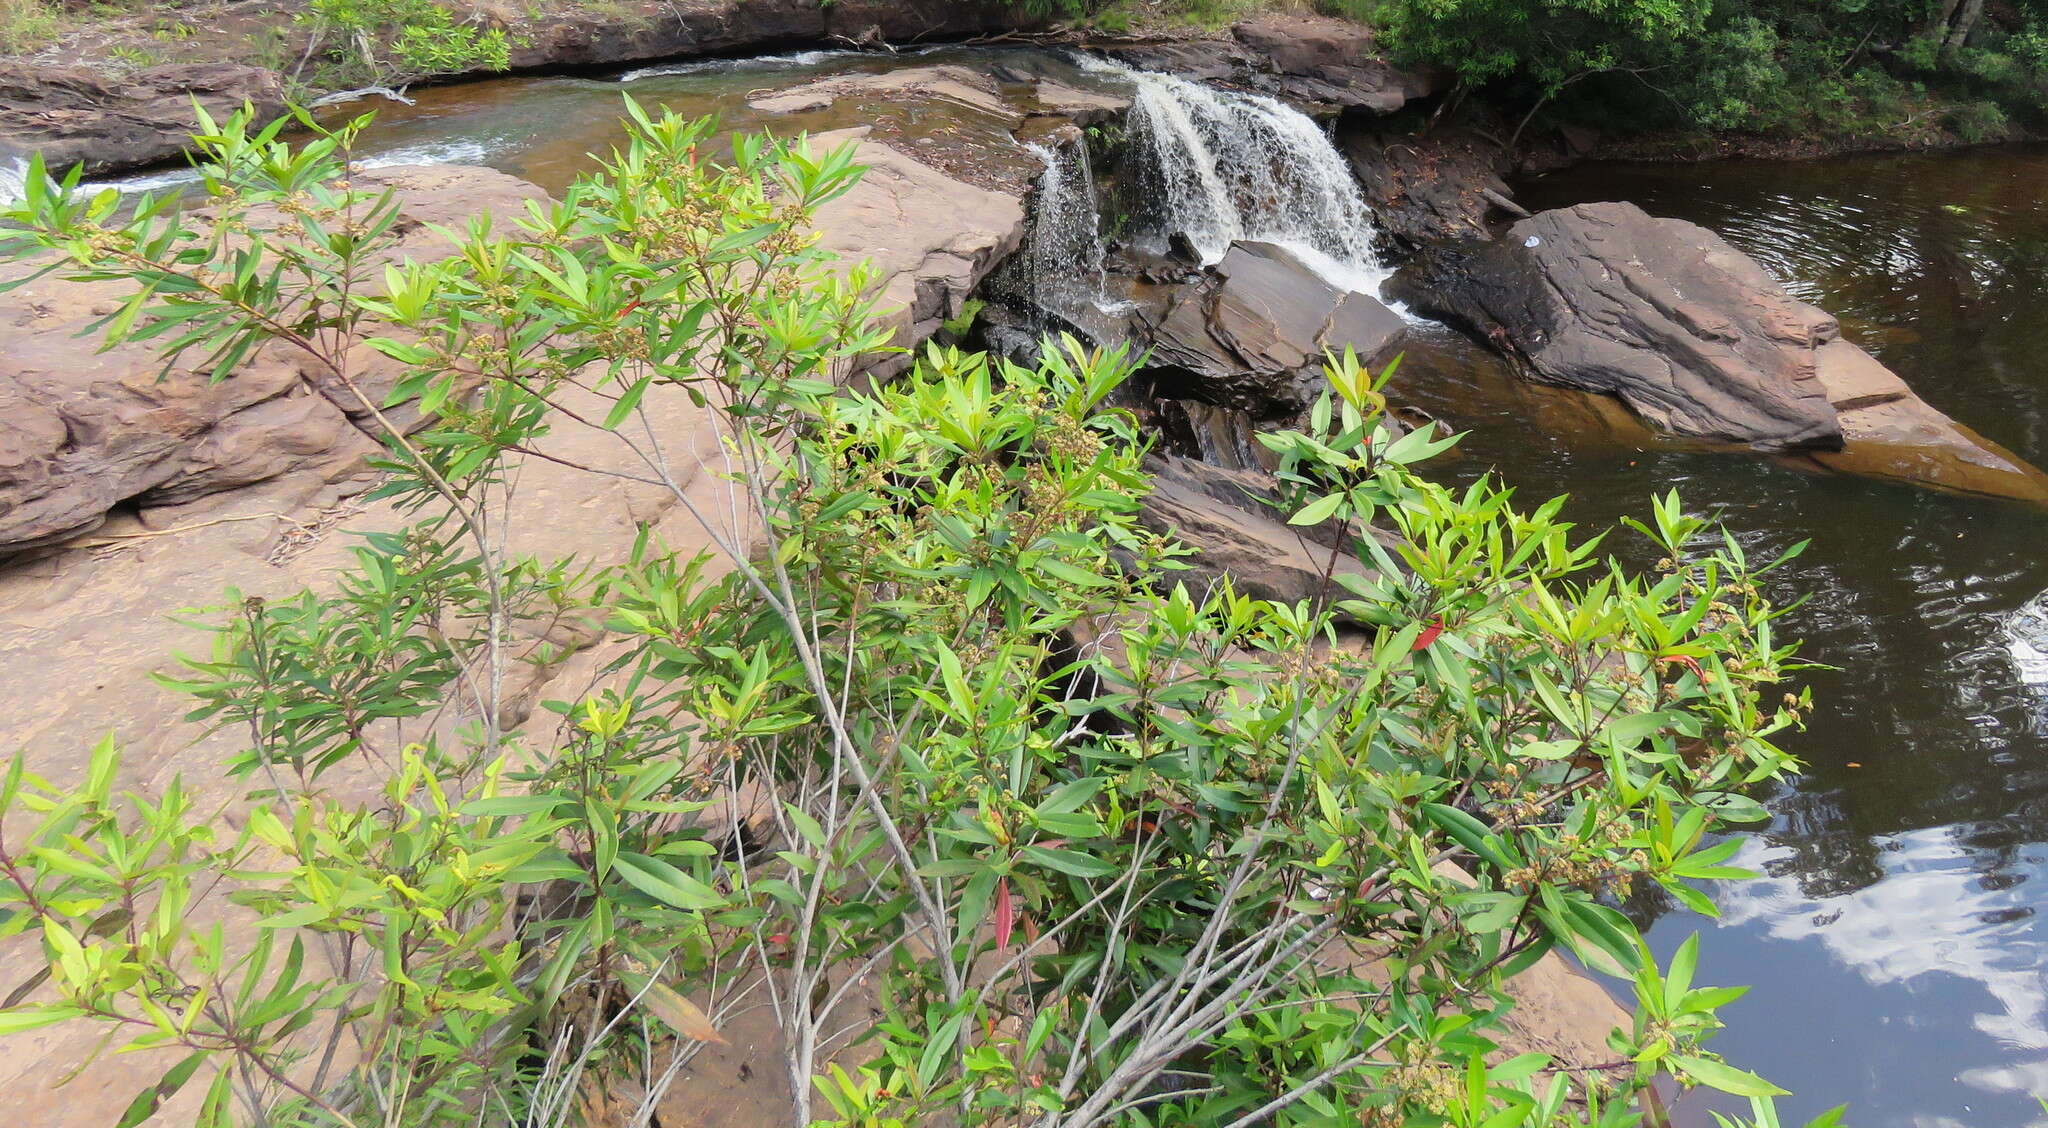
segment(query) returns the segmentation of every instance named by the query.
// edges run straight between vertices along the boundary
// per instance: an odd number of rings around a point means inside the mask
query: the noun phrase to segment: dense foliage
[[[1545,0],[1325,0],[1325,8],[1376,23],[1397,57],[1452,68],[1471,83],[1501,83],[1538,105],[1567,92],[1574,116],[1623,127],[1671,125],[1765,132],[1911,137],[1945,125],[1971,141],[1998,137],[2014,118],[2039,125],[2048,113],[2048,5],[2028,0],[1990,10],[1981,0]]]
[[[1287,606],[1176,583],[1179,548],[1137,524],[1144,443],[1129,415],[1104,407],[1131,359],[1055,343],[1035,367],[934,348],[902,379],[860,391],[841,378],[883,350],[861,272],[839,273],[810,248],[809,217],[859,176],[848,155],[743,136],[714,164],[714,126],[630,109],[632,142],[558,202],[470,226],[444,261],[392,262],[397,202],[343,169],[357,123],[290,148],[236,118],[202,136],[212,223],[162,197],[131,205],[42,177],[0,225],[0,251],[71,278],[134,284],[102,330],[229,372],[257,348],[291,348],[319,361],[323,393],[383,426],[387,500],[412,523],[364,538],[333,588],[279,601],[233,599],[212,617],[216,646],[172,678],[241,750],[224,764],[247,820],[226,823],[192,785],[126,795],[112,742],[59,783],[15,765],[0,780],[0,934],[47,969],[0,1005],[0,1034],[77,1022],[104,1029],[103,1047],[171,1050],[127,1124],[191,1086],[198,1125],[642,1125],[702,1047],[764,1012],[790,1078],[789,1124],[1633,1126],[1634,1096],[1662,1078],[1752,1095],[1765,1117],[1773,1088],[1704,1048],[1734,990],[1695,985],[1693,945],[1660,967],[1614,899],[1647,885],[1711,912],[1697,881],[1737,877],[1716,828],[1759,814],[1745,791],[1792,766],[1770,740],[1803,710],[1753,560],[1667,497],[1636,527],[1666,559],[1636,575],[1575,534],[1556,500],[1525,511],[1496,483],[1447,490],[1413,469],[1448,443],[1383,424],[1376,381],[1345,356],[1302,430],[1269,436],[1293,523],[1338,531],[1328,599]],[[656,493],[693,519],[646,529],[626,559],[535,560],[506,553],[508,525],[566,518],[510,505],[518,467],[540,459]],[[1628,984],[1637,1012],[1590,1071],[1496,1049],[1514,975],[1559,945]],[[507,668],[560,663],[553,623],[603,625],[601,677],[531,719],[510,706]],[[721,435],[716,497],[693,492],[665,425],[690,411]],[[388,394],[367,385],[363,341],[407,369]],[[561,443],[595,435],[612,458]]]

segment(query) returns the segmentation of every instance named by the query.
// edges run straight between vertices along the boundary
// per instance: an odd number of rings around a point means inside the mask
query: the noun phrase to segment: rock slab
[[[103,70],[84,66],[43,66],[10,59],[0,70],[0,150],[40,151],[53,173],[82,163],[90,174],[172,159],[185,150],[195,125],[193,99],[221,118],[248,103],[262,121],[282,115],[285,106],[283,86],[276,72],[237,63],[200,63],[153,67],[116,78]]]
[[[1599,203],[1552,210],[1518,222],[1497,242],[1459,242],[1430,249],[1396,275],[1390,290],[1417,311],[1457,323],[1523,365],[1524,374],[1545,383],[1617,396],[1650,427],[1667,434],[1788,453],[1826,468],[1973,495],[2048,504],[2048,475],[1932,407],[1867,352],[1843,338],[1836,318],[1791,296],[1761,265],[1704,227],[1650,216],[1630,203]]]
[[[353,468],[375,445],[316,388],[322,374],[308,371],[306,359],[273,345],[217,383],[196,369],[197,355],[167,369],[149,343],[99,351],[87,331],[92,322],[116,310],[129,291],[118,283],[72,284],[52,275],[0,295],[0,443],[0,556],[91,530],[117,505],[174,505],[307,469],[327,478]],[[483,207],[504,215],[543,193],[523,181],[485,168],[386,168],[365,176],[396,189],[402,199],[398,253],[427,258],[442,243],[428,224],[454,225]],[[27,273],[18,265],[0,275]]]
[[[1499,243],[1460,243],[1427,253],[1396,276],[1394,292],[1421,312],[1456,322],[1527,364],[1536,379],[1578,389],[1615,394],[1656,429],[1678,435],[1746,444],[1766,450],[1839,449],[1843,441],[1839,420],[1817,372],[1819,349],[1840,336],[1834,318],[1791,297],[1754,262],[1712,232],[1687,222],[1653,218],[1631,204],[1602,203],[1549,211],[1515,224]]]
[[[1204,401],[1269,415],[1304,407],[1320,388],[1324,354],[1352,348],[1367,362],[1388,352],[1406,332],[1402,318],[1370,295],[1343,290],[1320,277],[1290,249],[1266,242],[1240,242],[1197,284],[1158,290],[1152,303],[1142,305],[1137,317],[1152,346],[1152,367],[1170,370],[1187,383],[1186,391]]]

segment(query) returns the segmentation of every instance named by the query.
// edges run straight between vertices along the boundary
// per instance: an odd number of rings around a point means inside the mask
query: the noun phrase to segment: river
[[[1471,436],[1442,474],[1464,478],[1495,467],[1530,500],[1569,491],[1585,525],[1645,511],[1650,493],[1676,486],[1693,508],[1714,510],[1755,553],[1813,540],[1802,560],[1773,578],[1776,598],[1808,600],[1789,614],[1784,633],[1806,639],[1818,705],[1807,731],[1789,739],[1808,771],[1770,799],[1775,821],[1747,841],[1742,856],[1766,876],[1717,889],[1718,922],[1650,902],[1633,906],[1666,956],[1691,931],[1703,930],[1702,980],[1757,987],[1725,1013],[1731,1027],[1715,1044],[1728,1058],[1797,1090],[1784,1108],[1802,1118],[1844,1101],[1862,1128],[1999,1128],[2048,1122],[2048,928],[2037,911],[2048,898],[2048,689],[2023,685],[2006,628],[2017,608],[2048,587],[2048,517],[2033,511],[1803,470],[1758,457],[1696,451],[1652,440],[1583,397],[1516,384],[1489,355],[1446,331],[1425,331],[1403,371],[1400,390]],[[1929,402],[2041,466],[2048,458],[2048,149],[1998,148],[1961,153],[1673,166],[1585,166],[1520,186],[1532,208],[1616,198],[1710,226],[1765,263],[1800,296],[1842,317],[1847,334],[1901,373]],[[432,160],[490,164],[557,190],[616,138],[620,93],[758,127],[746,95],[805,77],[892,65],[846,54],[817,53],[789,59],[677,67],[618,79],[529,77],[422,91],[417,106],[385,108],[364,152],[380,163]],[[956,132],[1000,129],[967,111],[937,115],[874,103],[775,119],[782,129],[874,124],[910,144],[943,151]],[[1006,51],[1006,65],[1062,68],[1067,81],[1085,80],[1046,54]],[[1017,175],[1039,164],[1020,149]],[[971,57],[958,49],[924,61]]]
[[[1675,486],[1693,507],[1715,509],[1746,544],[1765,552],[1811,537],[1812,548],[1774,583],[1778,599],[1810,597],[1784,624],[1809,659],[1837,668],[1811,674],[1818,704],[1807,731],[1787,741],[1809,766],[1771,805],[1776,818],[1742,852],[1766,877],[1716,890],[1720,922],[1665,911],[1650,934],[1666,954],[1693,929],[1703,929],[1702,976],[1756,989],[1729,1009],[1720,1051],[1798,1091],[1785,1107],[1803,1117],[1845,1100],[1863,1128],[1984,1128],[2048,1123],[2048,936],[2048,686],[2024,684],[2006,628],[2016,609],[2048,588],[2048,514],[1859,480],[1820,476],[1759,459],[1531,434],[1482,391],[1448,411],[1472,414],[1468,462],[1495,466],[1532,496],[1571,491],[1584,521],[1641,509],[1648,492]],[[1934,405],[2037,464],[2048,465],[2048,148],[1996,148],[1954,153],[1666,166],[1586,166],[1521,185],[1520,198],[1532,209],[1616,198],[1713,228],[1758,258],[1801,297],[1841,316],[1847,335],[1876,354]]]

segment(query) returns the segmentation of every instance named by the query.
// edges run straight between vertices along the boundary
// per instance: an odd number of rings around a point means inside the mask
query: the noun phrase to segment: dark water
[[[2048,930],[2036,912],[2048,902],[2048,690],[2026,689],[2008,652],[2004,624],[2016,607],[2048,588],[2048,514],[1656,443],[1603,402],[1516,383],[1482,350],[1446,332],[1410,350],[1400,387],[1470,436],[1451,476],[1498,468],[1531,499],[1569,491],[1586,525],[1645,511],[1650,493],[1676,486],[1695,509],[1714,509],[1755,553],[1813,538],[1812,549],[1774,584],[1780,600],[1810,595],[1785,628],[1808,641],[1807,657],[1839,668],[1811,675],[1819,703],[1809,731],[1787,741],[1810,765],[1805,776],[1772,799],[1776,820],[1743,850],[1764,879],[1718,889],[1719,922],[1666,910],[1650,932],[1661,954],[1703,930],[1702,980],[1756,985],[1716,1045],[1732,1060],[1797,1090],[1785,1109],[1801,1118],[1846,1100],[1862,1128],[2001,1128],[2048,1124],[2037,1095],[2048,1098]],[[1522,187],[1532,207],[1622,198],[1717,229],[1823,308],[1938,407],[2038,465],[2048,459],[2048,149],[1998,149],[1961,154],[1659,167],[1586,167]],[[746,107],[748,95],[819,76],[902,65],[841,54],[696,67],[620,81],[591,78],[524,79],[424,91],[417,107],[385,109],[365,151],[377,164],[429,161],[488,164],[557,189],[616,141],[621,93],[695,114],[720,111],[736,127],[824,130],[869,123],[935,155],[1004,125],[960,106],[848,106],[771,119]],[[1086,81],[1049,56],[1013,51],[1003,62]],[[920,62],[982,59],[950,52]]]
[[[1642,510],[1650,493],[1676,486],[1692,508],[1717,510],[1747,546],[1765,552],[1811,537],[1812,548],[1774,583],[1777,598],[1811,597],[1784,625],[1811,659],[1840,668],[1811,674],[1819,705],[1807,731],[1786,741],[1808,764],[1806,775],[1773,799],[1774,823],[1747,843],[1741,859],[1766,877],[1718,889],[1719,922],[1667,911],[1650,933],[1664,955],[1693,930],[1703,931],[1702,977],[1757,988],[1725,1013],[1731,1028],[1715,1044],[1729,1058],[1797,1091],[1782,1107],[1803,1118],[1845,1100],[1864,1128],[1998,1128],[2048,1122],[2048,941],[2048,689],[2023,685],[2003,629],[2013,610],[2048,587],[2048,514],[1796,470],[1766,460],[1661,447],[1588,411],[1585,401],[1513,385],[1459,340],[1412,354],[1404,387],[1471,434],[1458,476],[1496,466],[1530,497],[1570,492],[1584,522]],[[1780,163],[1587,167],[1522,186],[1521,198],[1533,208],[1618,198],[1714,228],[1765,263],[1800,296],[1842,317],[1846,332],[1900,373],[1931,403],[2039,465],[2048,458],[2048,148]]]

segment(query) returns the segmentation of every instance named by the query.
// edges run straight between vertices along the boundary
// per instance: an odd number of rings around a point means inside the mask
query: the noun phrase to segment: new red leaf
[[[994,919],[996,934],[996,944],[998,951],[1006,950],[1010,942],[1015,922],[1014,907],[1007,878],[1003,878],[999,882],[995,893],[994,908]]]

